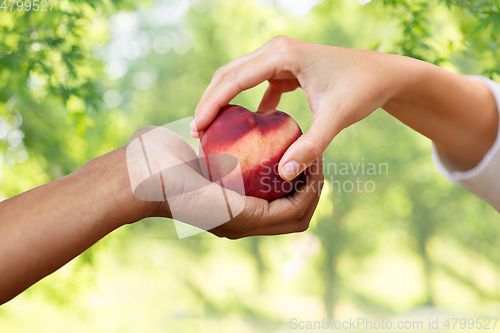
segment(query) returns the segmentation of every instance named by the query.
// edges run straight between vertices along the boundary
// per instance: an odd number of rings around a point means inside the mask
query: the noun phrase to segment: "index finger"
[[[191,126],[192,132],[200,132],[206,129],[215,118],[221,108],[225,106],[242,91],[249,89],[271,78],[276,71],[277,60],[276,62],[277,55],[264,52],[257,56],[246,61],[226,71],[214,84],[202,99],[198,105],[195,112],[196,117]]]
[[[263,52],[267,47],[267,43],[259,48],[249,53],[239,57],[231,61],[227,64],[221,67],[215,72],[213,77],[209,85],[205,90],[199,102],[195,111],[195,117],[198,113],[198,107],[203,104],[207,97],[215,87],[219,84],[221,79],[225,73],[233,69],[254,58]]]

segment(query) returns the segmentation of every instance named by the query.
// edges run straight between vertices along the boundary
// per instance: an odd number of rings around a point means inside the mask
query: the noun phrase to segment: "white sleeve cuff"
[[[432,158],[437,168],[443,176],[456,183],[466,188],[487,202],[500,212],[500,127],[496,141],[477,166],[467,171],[457,171],[449,161],[439,152],[434,144],[432,144]],[[491,91],[494,97],[500,112],[500,84],[481,76],[467,76],[471,79],[484,83]]]

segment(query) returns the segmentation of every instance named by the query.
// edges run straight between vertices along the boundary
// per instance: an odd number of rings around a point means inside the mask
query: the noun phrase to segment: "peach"
[[[278,174],[278,163],[290,145],[302,135],[301,129],[292,117],[283,112],[275,110],[262,113],[252,112],[240,106],[234,105],[227,105],[221,109],[218,115],[209,127],[200,134],[200,165],[203,175],[211,181],[220,181],[224,176],[221,186],[248,196],[260,197],[269,201],[285,196],[293,191],[302,177],[302,174],[291,181],[284,181]],[[229,155],[237,158],[241,172],[231,172],[228,167],[234,168],[235,163],[225,163],[223,158],[212,158],[216,154],[220,156]],[[238,186],[243,178],[244,194]]]

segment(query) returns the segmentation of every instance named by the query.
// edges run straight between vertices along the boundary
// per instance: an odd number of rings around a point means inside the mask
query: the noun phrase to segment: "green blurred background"
[[[75,260],[0,308],[0,332],[288,332],[290,319],[306,320],[367,318],[427,317],[433,316],[498,317],[500,313],[500,227],[498,213],[475,196],[442,177],[431,162],[431,143],[380,110],[365,120],[342,132],[325,152],[325,163],[350,164],[386,163],[388,170],[373,175],[335,172],[333,168],[325,175],[327,183],[308,231],[298,234],[231,241],[204,233],[179,241],[171,220],[149,219],[118,229]],[[308,41],[342,47],[370,49],[416,57],[462,74],[478,74],[500,80],[500,6],[498,1],[437,0],[425,1],[395,0],[256,0],[56,1],[52,12],[0,11],[0,200],[68,174],[92,158],[125,144],[134,131],[144,125],[162,125],[191,115],[215,70],[234,58],[258,48],[273,36],[282,34]],[[285,95],[278,109],[291,113],[305,132],[312,122],[309,108],[302,90]],[[256,110],[267,83],[240,94],[233,102]],[[373,193],[350,191],[350,184],[358,180],[375,184]]]

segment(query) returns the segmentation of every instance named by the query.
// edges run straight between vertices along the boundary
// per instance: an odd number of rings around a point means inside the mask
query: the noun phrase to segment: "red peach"
[[[218,115],[209,127],[200,134],[200,157],[206,156],[198,160],[205,162],[200,163],[203,174],[207,179],[214,181],[214,175],[222,175],[223,179],[222,187],[250,196],[259,197],[270,201],[284,196],[293,191],[302,177],[302,173],[292,181],[285,181],[278,174],[278,163],[286,151],[302,134],[301,129],[292,117],[283,112],[275,110],[263,113],[252,112],[240,106],[234,105],[228,105],[221,109]],[[225,170],[231,164],[234,168],[234,163],[217,162],[224,159],[210,159],[210,163],[207,157],[216,154],[226,154],[237,158],[241,171],[241,175],[233,173],[227,176],[231,170]],[[236,177],[243,178],[244,188],[245,193],[241,193]]]

